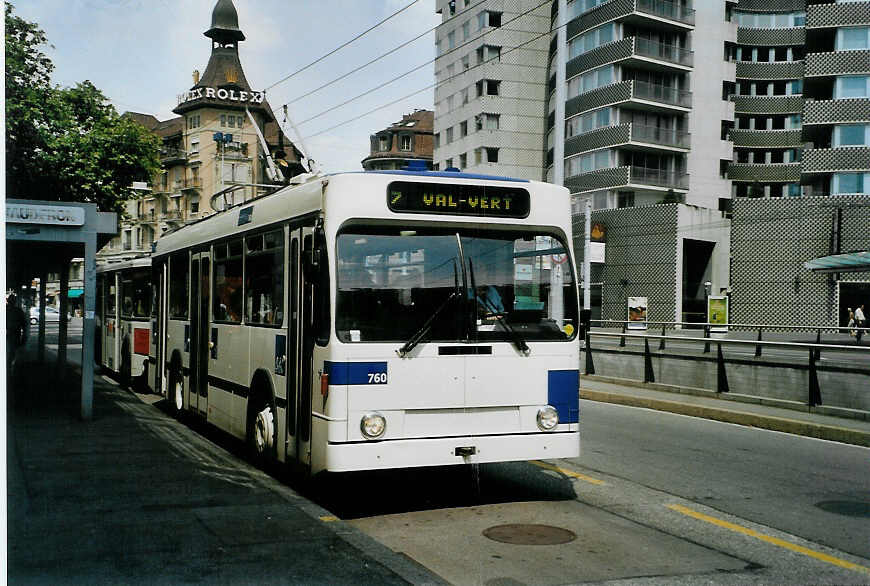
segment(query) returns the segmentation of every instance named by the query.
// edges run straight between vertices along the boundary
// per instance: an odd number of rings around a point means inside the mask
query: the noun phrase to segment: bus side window
[[[303,240],[303,266],[306,278],[314,287],[313,307],[313,331],[315,340],[318,345],[324,346],[328,343],[330,334],[330,303],[329,272],[325,236],[321,228],[315,228],[314,234],[305,236]]]

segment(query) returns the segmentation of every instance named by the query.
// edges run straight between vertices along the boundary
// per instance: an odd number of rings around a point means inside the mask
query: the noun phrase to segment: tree
[[[133,181],[148,181],[159,167],[159,139],[133,120],[120,116],[99,89],[89,81],[80,82],[73,88],[52,87],[50,77],[54,67],[51,61],[40,49],[47,44],[47,38],[37,24],[28,22],[13,14],[13,5],[5,2],[6,43],[6,116],[7,196],[30,199],[96,203],[101,211],[113,211],[124,214],[124,202],[132,195],[129,188]]]

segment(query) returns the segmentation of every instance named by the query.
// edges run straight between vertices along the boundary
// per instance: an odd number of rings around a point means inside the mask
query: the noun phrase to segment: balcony
[[[182,210],[175,209],[177,210],[169,210],[162,212],[160,217],[162,221],[167,222],[175,223],[183,221],[183,214]]]
[[[188,155],[186,151],[182,149],[172,148],[162,148],[160,152],[160,163],[165,166],[184,163],[188,160]]]
[[[735,105],[735,114],[800,114],[804,109],[804,97],[800,95],[762,96],[752,96],[732,95],[731,98]]]
[[[693,52],[681,48],[675,45],[659,43],[636,37],[627,38],[608,43],[578,56],[567,62],[566,67],[566,78],[570,79],[584,72],[607,64],[618,63],[640,69],[687,72],[693,67]]]
[[[848,99],[826,100],[807,100],[805,105],[802,122],[804,127],[814,125],[825,126],[837,124],[847,124],[866,123],[870,118],[870,98],[850,98]]]
[[[664,150],[673,151],[678,149],[684,151],[689,149],[690,134],[669,129],[632,123],[615,126],[610,126],[597,129],[569,138],[565,144],[565,157],[598,149],[625,146],[631,146],[638,150],[646,150],[651,151]]]
[[[780,62],[737,62],[736,67],[736,79],[759,80],[773,81],[780,80],[790,80],[801,79],[804,75],[804,61],[782,61]]]
[[[742,45],[767,46],[773,47],[780,46],[796,46],[805,44],[806,32],[803,27],[785,28],[754,28],[738,27],[737,32],[737,43]]]
[[[674,31],[693,30],[695,20],[695,12],[688,3],[682,3],[677,0],[611,0],[595,8],[568,22],[567,33],[569,38],[607,22],[616,21],[627,22],[646,27],[654,27]]]
[[[202,181],[200,177],[196,177],[194,178],[188,178],[181,180],[175,181],[174,186],[175,190],[184,190],[201,189],[202,185]]]
[[[867,172],[870,168],[870,147],[862,146],[849,146],[845,147],[822,149],[809,149],[804,151],[801,171],[803,175],[848,172]]]
[[[803,144],[801,133],[801,129],[783,130],[745,130],[735,129],[730,132],[729,138],[733,143],[735,147],[752,148],[800,148]]]
[[[632,80],[633,89],[632,94],[632,98],[667,104],[688,109],[692,108],[692,93],[688,91],[659,84],[654,84],[636,80]]]
[[[631,123],[630,140],[633,143],[639,143],[652,144],[686,150],[690,148],[690,133],[659,127]]]
[[[847,2],[835,3],[831,2],[827,4],[815,4],[807,6],[807,15],[806,26],[808,30],[815,29],[835,28],[849,26],[870,26],[870,2]]]
[[[840,75],[866,75],[870,70],[870,51],[866,50],[854,50],[818,53],[811,53],[806,56],[806,65],[805,78],[817,78],[834,77]]]
[[[648,189],[656,191],[664,191],[670,189],[678,191],[688,191],[689,183],[689,174],[671,172],[658,169],[633,166],[620,167],[601,169],[566,178],[566,186],[574,193],[620,188]]]
[[[733,163],[729,165],[727,175],[729,180],[741,182],[756,182],[761,183],[784,182],[795,183],[800,181],[801,169],[801,163],[763,164],[765,163]]]

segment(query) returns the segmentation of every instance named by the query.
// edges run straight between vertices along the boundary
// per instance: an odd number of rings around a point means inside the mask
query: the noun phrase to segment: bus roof
[[[448,170],[444,171],[412,170],[374,170],[355,173],[385,174],[409,176],[434,177],[439,177],[451,179],[469,179],[490,180],[529,183],[529,180],[509,177],[470,173],[465,173],[458,171],[452,171]]]

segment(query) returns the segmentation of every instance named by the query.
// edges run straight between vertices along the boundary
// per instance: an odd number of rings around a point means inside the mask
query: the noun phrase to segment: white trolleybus
[[[100,366],[116,375],[123,385],[128,386],[132,384],[143,388],[152,386],[154,369],[148,366],[156,362],[154,341],[152,337],[152,317],[153,295],[151,284],[152,276],[152,266],[150,256],[120,262],[97,265],[97,333],[95,337],[97,346],[95,354]]]
[[[299,464],[309,473],[572,457],[579,455],[578,297],[571,253],[571,217],[568,190],[550,184],[448,172],[391,171],[341,174],[314,178],[216,214],[159,239],[153,258],[158,293],[158,384],[175,410],[198,416],[248,443],[252,458],[261,465],[275,461]]]

